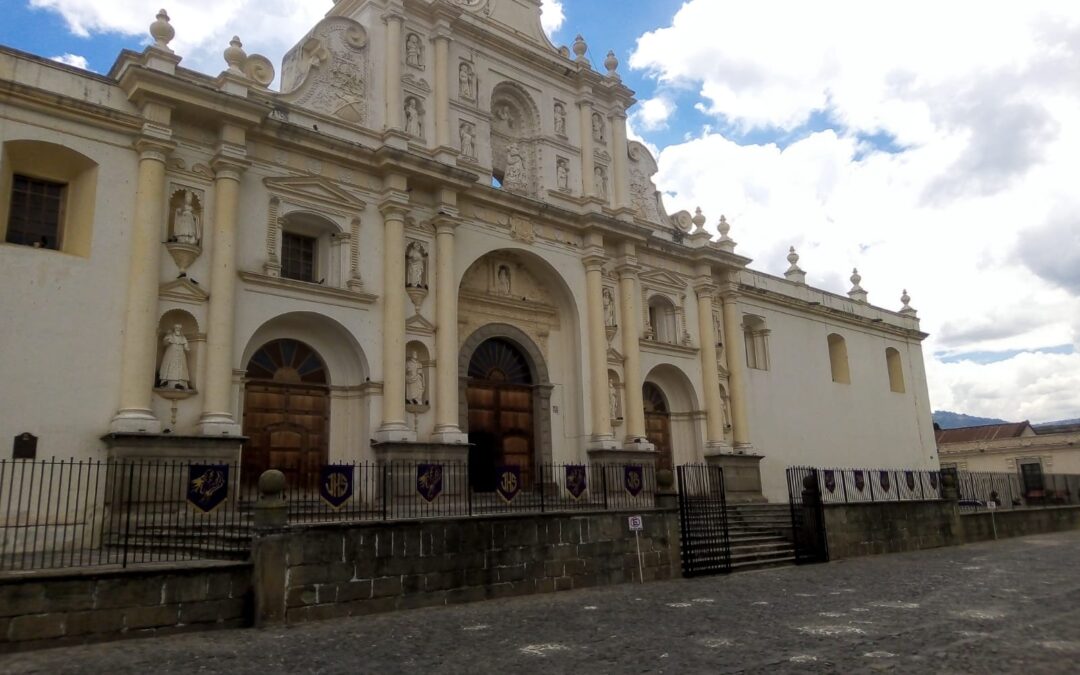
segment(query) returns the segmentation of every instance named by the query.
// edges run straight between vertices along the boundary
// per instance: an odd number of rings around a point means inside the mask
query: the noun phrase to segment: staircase
[[[788,504],[748,504],[728,504],[727,509],[732,572],[736,572],[791,564],[795,564],[795,552],[792,537],[792,528],[790,508]]]

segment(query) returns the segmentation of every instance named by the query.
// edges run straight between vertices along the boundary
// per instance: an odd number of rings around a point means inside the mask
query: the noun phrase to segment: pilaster
[[[390,176],[387,181],[393,187],[385,192],[379,206],[384,225],[384,286],[382,295],[383,305],[383,386],[382,423],[375,436],[380,443],[415,442],[415,434],[406,423],[404,376],[406,356],[405,315],[405,239],[404,234],[405,218],[409,209],[409,200],[407,192],[397,189],[404,181]]]
[[[641,368],[640,345],[641,331],[639,327],[640,310],[639,305],[639,276],[640,268],[636,255],[636,250],[632,244],[624,244],[616,269],[619,279],[620,318],[624,361],[623,365],[626,430],[625,446],[630,449],[644,449],[642,445],[649,445],[649,449],[653,449],[646,439],[642,391],[643,379]]]
[[[746,356],[743,331],[738,303],[739,294],[737,284],[730,281],[720,289],[723,306],[724,329],[727,343],[725,351],[729,376],[730,397],[735,453],[753,454],[748,418],[746,382]]]
[[[460,221],[444,206],[441,210],[443,214],[434,221],[436,232],[436,362],[436,419],[433,442],[447,444],[468,444],[468,436],[459,428],[459,374],[457,369],[458,359],[458,317],[456,272],[455,267],[455,232]]]
[[[603,287],[602,278],[603,266],[606,260],[601,235],[593,233],[587,236],[585,253],[582,259],[586,272],[587,310],[587,332],[589,341],[591,410],[592,414],[592,433],[589,450],[615,448],[616,444],[612,432],[608,397],[607,344],[603,310]]]
[[[697,269],[697,276],[693,285],[697,300],[698,326],[701,343],[700,351],[707,419],[706,451],[719,451],[727,448],[724,437],[724,426],[716,350],[715,326],[712,317],[713,299],[717,289],[712,277],[712,271],[706,264]]]

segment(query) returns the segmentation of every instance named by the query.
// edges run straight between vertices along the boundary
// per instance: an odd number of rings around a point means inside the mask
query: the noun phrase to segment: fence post
[[[602,464],[601,467],[601,477],[603,496],[604,509],[607,510],[608,508],[608,498],[607,479],[606,475],[607,471],[607,466]]]
[[[540,476],[539,488],[540,490],[540,507],[541,513],[545,513],[545,492],[544,463],[541,461],[539,470]],[[554,468],[552,472],[554,478]]]
[[[128,558],[131,518],[132,502],[133,477],[135,464],[133,462],[128,465],[127,498],[125,504],[125,527],[124,534],[122,567],[126,569]]]
[[[254,622],[257,627],[286,623],[287,536],[284,531],[288,523],[288,508],[285,496],[286,481],[284,474],[276,470],[270,470],[263,473],[258,479],[259,497],[254,510],[255,535],[252,542],[254,605]]]
[[[383,499],[382,520],[384,521],[388,520],[389,504],[391,497],[389,485],[389,478],[387,469],[389,462],[385,460],[382,464],[382,493]]]

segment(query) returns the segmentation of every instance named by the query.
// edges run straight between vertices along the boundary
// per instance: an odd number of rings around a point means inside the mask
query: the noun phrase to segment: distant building
[[[1029,422],[988,425],[936,431],[941,467],[970,471],[1018,473],[1027,484],[1040,481],[1043,474],[1080,474],[1080,425],[1059,425],[1051,427],[1033,427]]]

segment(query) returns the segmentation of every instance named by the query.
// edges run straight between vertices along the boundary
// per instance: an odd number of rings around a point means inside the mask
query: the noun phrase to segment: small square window
[[[9,243],[58,250],[60,246],[61,227],[66,185],[35,179],[16,174],[13,178],[10,209],[6,240]]]
[[[300,281],[315,282],[315,260],[317,240],[311,237],[285,232],[282,241],[281,272],[283,277]]]

